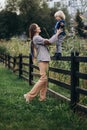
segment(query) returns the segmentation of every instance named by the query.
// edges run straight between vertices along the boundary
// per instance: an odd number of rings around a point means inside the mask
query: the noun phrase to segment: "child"
[[[65,34],[64,28],[65,24],[65,13],[64,15],[63,11],[60,10],[58,11],[54,14],[54,16],[57,21],[55,27],[55,34],[57,30],[57,29],[62,28],[62,32],[58,35],[58,39],[56,43],[56,52],[53,57],[53,58],[57,59],[61,57],[62,53],[61,55],[62,51],[62,44]]]

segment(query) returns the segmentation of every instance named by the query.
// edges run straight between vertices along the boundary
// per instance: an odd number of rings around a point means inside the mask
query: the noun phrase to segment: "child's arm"
[[[60,23],[60,28],[64,28],[65,24],[62,20]]]

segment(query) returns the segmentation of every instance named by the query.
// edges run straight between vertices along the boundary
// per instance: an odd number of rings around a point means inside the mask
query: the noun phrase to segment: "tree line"
[[[55,23],[54,14],[56,11],[60,9],[60,4],[59,2],[59,6],[51,8],[48,7],[47,3],[42,0],[11,0],[7,0],[5,8],[0,11],[0,39],[8,39],[14,36],[16,36],[21,34],[25,31],[28,36],[28,29],[30,24],[33,23],[38,23],[41,28],[42,32],[42,36],[50,37],[53,33]],[[70,16],[68,11],[66,7],[61,7],[61,8],[64,12],[66,16],[66,26],[67,30],[70,30]]]

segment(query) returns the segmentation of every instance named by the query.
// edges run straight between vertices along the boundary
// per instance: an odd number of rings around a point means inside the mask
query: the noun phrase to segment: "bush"
[[[0,54],[4,54],[3,53],[7,54],[7,50],[5,46],[0,46]]]

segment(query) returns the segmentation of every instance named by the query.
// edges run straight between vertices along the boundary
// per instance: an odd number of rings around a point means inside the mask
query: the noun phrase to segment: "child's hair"
[[[57,16],[64,20],[65,20],[65,13],[64,15],[63,11],[60,10],[58,11],[54,14],[54,17],[58,17]]]

